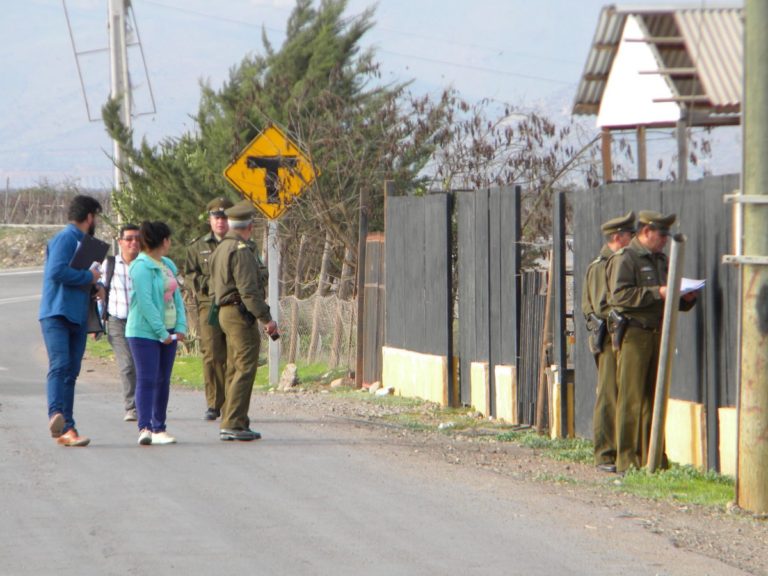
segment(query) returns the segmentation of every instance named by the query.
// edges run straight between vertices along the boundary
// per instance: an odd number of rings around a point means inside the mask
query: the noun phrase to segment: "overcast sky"
[[[556,107],[563,113],[569,109],[595,30],[603,0],[380,0],[375,15],[376,27],[366,36],[365,45],[375,45],[385,80],[415,80],[413,91],[435,93],[445,86],[453,86],[467,99],[489,98],[518,105]],[[33,185],[45,178],[54,183],[68,179],[84,187],[111,186],[111,146],[100,121],[89,122],[62,0],[0,0],[0,72],[3,78],[0,93],[0,175],[2,187]],[[134,119],[135,134],[153,143],[195,128],[189,116],[195,114],[199,100],[199,79],[205,79],[217,88],[246,53],[260,51],[262,25],[275,47],[283,42],[285,25],[294,2],[290,0],[132,0],[154,98],[154,112]],[[109,89],[108,43],[106,24],[107,0],[65,0],[84,81],[91,117],[97,119]],[[153,112],[140,52],[134,46],[129,53],[138,114]],[[374,3],[366,0],[349,0],[348,15],[357,14]],[[631,4],[659,4],[645,0],[634,0]]]

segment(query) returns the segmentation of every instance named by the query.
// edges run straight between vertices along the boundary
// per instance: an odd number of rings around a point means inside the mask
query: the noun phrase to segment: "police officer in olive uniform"
[[[637,234],[627,247],[617,251],[607,260],[606,273],[608,284],[609,325],[614,346],[619,348],[617,360],[617,377],[618,387],[616,423],[617,456],[616,461],[617,472],[622,473],[631,467],[641,468],[647,463],[660,343],[660,331],[667,289],[668,260],[664,253],[671,227],[677,217],[673,214],[663,215],[654,211],[640,211],[638,216],[639,226]],[[680,310],[690,310],[695,304],[697,293],[683,295],[679,306]],[[662,457],[662,465],[666,464],[666,457]]]
[[[218,320],[226,337],[227,349],[227,366],[225,390],[225,401],[222,411],[220,440],[255,440],[261,437],[259,433],[251,430],[248,410],[258,361],[260,342],[257,319],[265,324],[265,331],[270,335],[277,334],[277,325],[271,318],[270,309],[266,302],[267,276],[254,252],[250,237],[253,231],[252,217],[257,212],[249,200],[243,200],[227,210],[230,230],[214,253],[211,262],[211,287],[216,303],[219,307]]]
[[[188,285],[192,287],[196,301],[198,314],[198,330],[203,360],[203,369],[207,407],[203,419],[212,421],[216,420],[220,414],[224,401],[225,374],[227,353],[225,336],[219,326],[209,324],[208,319],[212,301],[210,293],[210,259],[215,249],[229,230],[228,221],[224,211],[234,205],[228,198],[218,197],[208,203],[207,210],[209,217],[210,232],[196,239],[188,246],[185,265],[185,275]]]
[[[611,219],[602,224],[601,229],[606,241],[596,259],[591,262],[587,269],[582,294],[582,310],[590,332],[589,345],[597,363],[598,376],[595,405],[593,415],[593,429],[595,464],[601,470],[607,472],[615,472],[616,450],[615,428],[617,391],[616,374],[616,358],[607,334],[607,321],[608,313],[606,275],[606,264],[609,257],[616,251],[628,245],[635,233],[635,215],[633,211],[623,216]]]

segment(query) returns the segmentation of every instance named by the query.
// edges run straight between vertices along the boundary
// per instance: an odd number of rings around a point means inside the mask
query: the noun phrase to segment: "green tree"
[[[300,142],[322,174],[313,185],[280,220],[281,234],[288,236],[282,261],[289,262],[295,245],[289,238],[303,234],[313,240],[306,275],[315,275],[327,230],[336,249],[336,269],[340,268],[343,248],[356,249],[358,200],[362,187],[369,187],[370,197],[374,198],[372,220],[374,228],[382,222],[382,192],[384,179],[394,179],[400,190],[420,189],[426,183],[421,174],[446,126],[449,99],[415,98],[408,93],[406,84],[381,84],[373,52],[360,49],[360,40],[373,25],[373,8],[352,19],[344,16],[347,0],[322,0],[315,9],[311,0],[298,0],[287,24],[285,42],[276,50],[262,30],[262,54],[250,54],[231,70],[228,79],[219,90],[203,84],[196,131],[177,138],[170,138],[153,147],[144,142],[137,148],[131,147],[131,135],[119,121],[116,103],[108,104],[102,112],[108,131],[122,143],[128,158],[128,192],[115,198],[116,209],[127,219],[164,218],[187,239],[198,234],[202,206],[215,195],[237,196],[222,177],[223,170],[268,123],[278,124],[294,141]]]

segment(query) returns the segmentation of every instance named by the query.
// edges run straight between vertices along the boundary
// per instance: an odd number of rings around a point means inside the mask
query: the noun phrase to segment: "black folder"
[[[85,234],[78,247],[69,264],[70,267],[82,270],[90,269],[94,262],[101,264],[105,257],[109,249],[109,244],[92,236],[89,234]]]

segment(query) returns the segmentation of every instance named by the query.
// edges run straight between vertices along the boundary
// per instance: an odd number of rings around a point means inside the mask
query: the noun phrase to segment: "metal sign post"
[[[319,173],[299,147],[273,124],[256,136],[224,171],[224,177],[268,218],[267,256],[269,277],[268,288],[268,302],[273,320],[280,325],[279,293],[280,257],[277,218],[287,210],[294,199],[300,196],[315,179]],[[269,340],[269,384],[276,387],[279,380],[279,364],[281,352],[281,340]]]
[[[269,277],[268,286],[268,302],[273,320],[280,326],[279,285],[280,259],[280,251],[278,242],[277,225],[277,220],[268,220],[268,227],[267,252]],[[268,338],[269,348],[268,356],[269,376],[269,384],[275,387],[279,381],[279,365],[281,353],[281,345],[282,339],[274,340]]]

